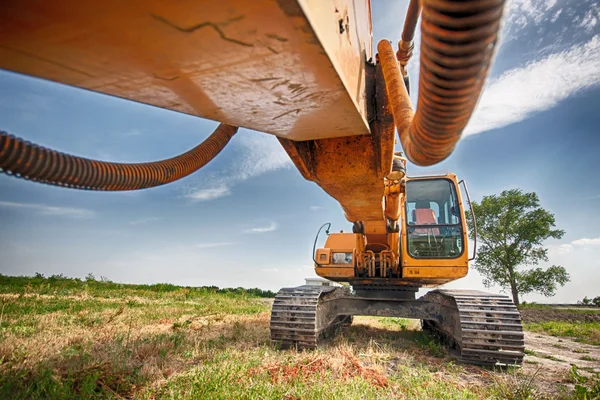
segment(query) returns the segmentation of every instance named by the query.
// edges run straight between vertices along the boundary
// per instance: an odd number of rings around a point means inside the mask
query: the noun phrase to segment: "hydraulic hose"
[[[398,61],[390,43],[382,40],[378,45],[379,58],[383,72],[388,96],[401,143],[407,158],[416,165],[427,166],[440,162],[451,154],[475,108],[483,87],[500,29],[504,0],[422,0],[420,72],[417,110],[414,114],[398,65]],[[413,11],[406,38],[413,39],[410,30],[414,15],[414,6],[412,2]]]
[[[411,0],[408,8],[400,42],[398,44],[398,51],[396,56],[401,65],[403,77],[404,77],[406,82],[407,73],[405,68],[412,55],[414,45],[413,41],[418,18],[421,12],[421,4],[419,0]]]
[[[0,171],[18,177],[47,184],[87,190],[116,191],[138,190],[158,186],[178,180],[200,169],[214,158],[225,146],[237,131],[237,127],[224,124],[220,124],[214,132],[198,146],[182,154],[165,160],[143,163],[119,163],[98,161],[54,151],[28,142],[0,130]]]

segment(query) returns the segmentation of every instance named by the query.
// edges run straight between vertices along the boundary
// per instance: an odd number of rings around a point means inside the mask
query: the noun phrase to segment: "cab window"
[[[406,224],[409,255],[414,258],[458,258],[463,252],[463,234],[461,222],[461,212],[458,202],[455,185],[451,180],[440,178],[434,179],[422,179],[408,181],[406,185]]]

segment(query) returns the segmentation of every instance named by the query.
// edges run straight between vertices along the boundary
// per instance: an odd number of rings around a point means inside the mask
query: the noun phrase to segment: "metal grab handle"
[[[471,202],[467,186],[465,181],[461,180],[458,185],[462,184],[464,188],[467,199],[471,212],[471,217],[473,224],[473,228],[474,234],[473,238],[474,242],[473,256],[472,257],[468,259],[468,261],[472,261],[476,258],[477,246],[477,228],[476,219],[472,203]]]

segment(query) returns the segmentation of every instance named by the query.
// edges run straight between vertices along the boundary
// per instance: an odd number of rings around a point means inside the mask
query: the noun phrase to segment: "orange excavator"
[[[92,3],[69,0],[6,0],[0,10],[0,68],[221,122],[216,131],[191,151],[164,161],[131,164],[98,161],[53,151],[0,131],[0,168],[4,173],[48,184],[88,190],[137,190],[169,183],[197,171],[216,156],[241,127],[275,135],[304,178],[314,182],[339,202],[352,226],[352,233],[329,233],[324,246],[312,251],[317,275],[350,285],[340,287],[299,286],[278,291],[271,314],[271,339],[282,346],[313,348],[357,315],[415,317],[465,362],[486,365],[523,363],[524,339],[519,313],[508,297],[476,291],[436,289],[416,300],[419,287],[434,287],[463,277],[468,273],[469,246],[465,208],[469,204],[467,187],[453,175],[407,177],[407,160],[426,167],[450,156],[479,99],[491,63],[502,20],[504,0],[411,0],[397,50],[386,40],[373,49],[370,0],[223,0],[219,1],[113,0]],[[413,110],[409,96],[410,85],[407,70],[419,17],[421,33],[417,111]],[[403,152],[395,154],[396,130]]]

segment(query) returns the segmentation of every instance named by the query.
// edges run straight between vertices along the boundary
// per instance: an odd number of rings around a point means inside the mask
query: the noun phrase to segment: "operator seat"
[[[435,211],[430,208],[430,201],[420,200],[416,202],[415,208],[412,212],[412,218],[416,225],[437,225],[437,219],[435,213]],[[415,232],[417,234],[424,234],[431,233],[437,235],[440,233],[438,228],[432,228],[430,229],[416,229]]]

